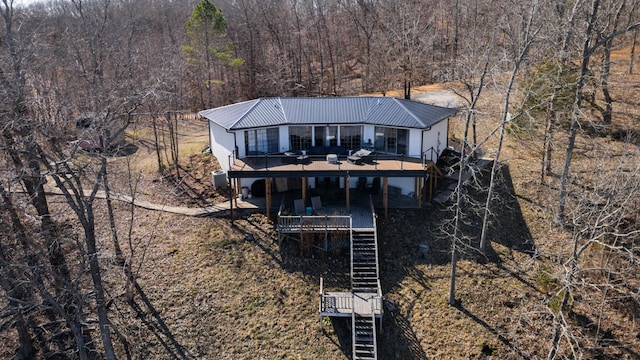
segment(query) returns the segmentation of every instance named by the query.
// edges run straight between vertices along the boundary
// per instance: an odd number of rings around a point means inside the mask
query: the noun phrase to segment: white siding
[[[422,151],[425,152],[432,148],[436,151],[438,156],[442,153],[442,152],[448,145],[447,130],[448,132],[448,119],[433,126],[430,131],[425,131],[423,135],[423,147]],[[429,158],[431,152],[426,152],[427,158]],[[433,161],[437,160],[434,157]]]
[[[422,130],[418,129],[409,129],[409,134],[407,155],[413,157],[422,157],[421,145],[422,141],[421,140],[421,136]]]
[[[212,154],[217,158],[223,170],[228,171],[230,168],[229,157],[233,152],[235,146],[233,133],[229,133],[222,127],[209,120],[210,128],[210,146]]]
[[[415,180],[414,176],[409,178],[389,178],[388,181],[388,185],[391,186],[397,187],[401,189],[403,195],[407,195],[411,192],[415,192]]]

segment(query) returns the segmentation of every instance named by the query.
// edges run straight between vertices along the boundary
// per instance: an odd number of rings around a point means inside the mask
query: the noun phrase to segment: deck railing
[[[425,166],[429,163],[427,162],[437,163],[438,161],[439,155],[437,151],[432,147],[423,152],[422,157],[423,161],[423,165]]]
[[[281,154],[268,154],[240,156],[234,151],[229,156],[229,164],[238,166],[237,171],[241,171],[248,167],[255,169],[256,168],[267,170],[284,165],[296,164],[301,165],[301,169],[305,170],[308,165],[314,162],[327,162],[326,155],[305,155],[305,159],[300,162],[295,158]],[[403,170],[405,163],[427,163],[426,153],[410,155],[404,154],[389,154],[375,153],[368,156],[364,163],[371,165],[377,170],[380,161],[394,160],[400,162],[400,169]],[[345,164],[349,164],[347,159],[349,155],[337,155],[336,170],[341,170]]]
[[[278,221],[278,229],[281,231],[303,231],[307,230],[312,231],[327,230],[348,230],[351,225],[351,216],[333,215],[325,215],[321,216],[317,215],[305,215],[301,216],[295,215],[282,215],[279,212]]]

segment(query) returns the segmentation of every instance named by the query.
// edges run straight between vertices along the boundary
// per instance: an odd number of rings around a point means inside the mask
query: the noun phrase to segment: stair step
[[[373,344],[373,337],[371,336],[356,336],[356,340],[355,338],[357,344],[365,346],[372,346]]]
[[[373,277],[377,279],[378,278],[377,273],[375,269],[362,270],[354,269],[353,274],[354,277]]]
[[[363,355],[373,356],[375,352],[373,348],[373,346],[370,347],[372,348],[358,349],[356,346],[356,353],[359,353]]]
[[[356,347],[356,353],[357,353],[368,356],[373,356],[375,352],[372,345],[371,348],[358,348],[357,344]]]
[[[375,355],[371,353],[365,353],[361,354],[357,352],[355,355],[354,359],[357,360],[375,360],[376,358],[374,357]]]
[[[363,287],[361,288],[354,289],[360,291],[364,293],[375,293],[377,292],[377,288],[370,287],[370,288]]]
[[[375,262],[375,254],[370,254],[364,255],[366,254],[360,255],[354,254],[353,259],[354,261],[358,261],[369,260]]]
[[[365,281],[353,281],[352,284],[354,288],[354,290],[363,289],[361,288],[372,289],[376,289],[377,287],[377,280],[376,282],[370,281],[369,282]]]
[[[371,355],[373,355],[374,351],[374,346],[372,345],[367,345],[367,347],[363,346],[365,345],[357,344],[356,347],[356,352],[365,353],[365,354],[368,353]]]

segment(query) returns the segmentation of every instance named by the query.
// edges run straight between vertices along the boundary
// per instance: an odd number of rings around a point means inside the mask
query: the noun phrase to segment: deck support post
[[[422,191],[424,182],[424,178],[416,178],[417,187],[416,191],[416,195],[418,202],[418,207],[421,208],[422,208]]]
[[[324,239],[324,250],[327,251],[328,251],[328,224],[327,215],[325,215],[325,219],[324,222],[325,226]]]
[[[429,175],[429,200],[431,200],[433,196],[433,192],[434,184],[433,177],[434,177],[432,172],[430,170]]]
[[[307,181],[307,177],[302,177],[302,198],[306,207],[306,199]]]
[[[267,218],[270,218],[271,197],[271,178],[267,177],[265,180],[266,200],[266,214]]]
[[[233,227],[234,223],[234,208],[233,203],[234,199],[233,199],[235,192],[235,190],[232,185],[232,181],[230,179],[229,182],[229,187],[231,188],[229,192],[230,214],[231,224]],[[236,198],[238,197],[236,196],[235,196]]]
[[[242,179],[239,178],[235,179],[236,185],[233,190],[234,199],[235,203],[235,206],[238,207],[238,198],[237,194],[240,193],[241,193],[241,180]]]
[[[388,177],[383,177],[383,204],[385,216],[386,219],[388,216]]]
[[[348,175],[346,176],[345,177],[345,188],[346,202],[346,206],[347,212],[350,212],[350,176]]]

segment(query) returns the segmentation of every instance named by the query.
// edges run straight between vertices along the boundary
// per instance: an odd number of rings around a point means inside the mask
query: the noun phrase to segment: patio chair
[[[312,206],[315,213],[319,215],[323,215],[327,213],[326,212],[322,205],[321,199],[320,196],[313,196],[315,197],[311,197]]]
[[[358,178],[357,189],[360,191],[366,191],[367,185],[367,178],[365,177],[360,177]]]
[[[294,202],[294,208],[295,214],[299,216],[303,216],[306,215],[306,211],[304,201],[303,199],[295,199]]]
[[[368,185],[369,192],[374,195],[376,195],[379,193],[380,187],[380,179],[379,177],[375,177],[372,182],[372,184]]]

